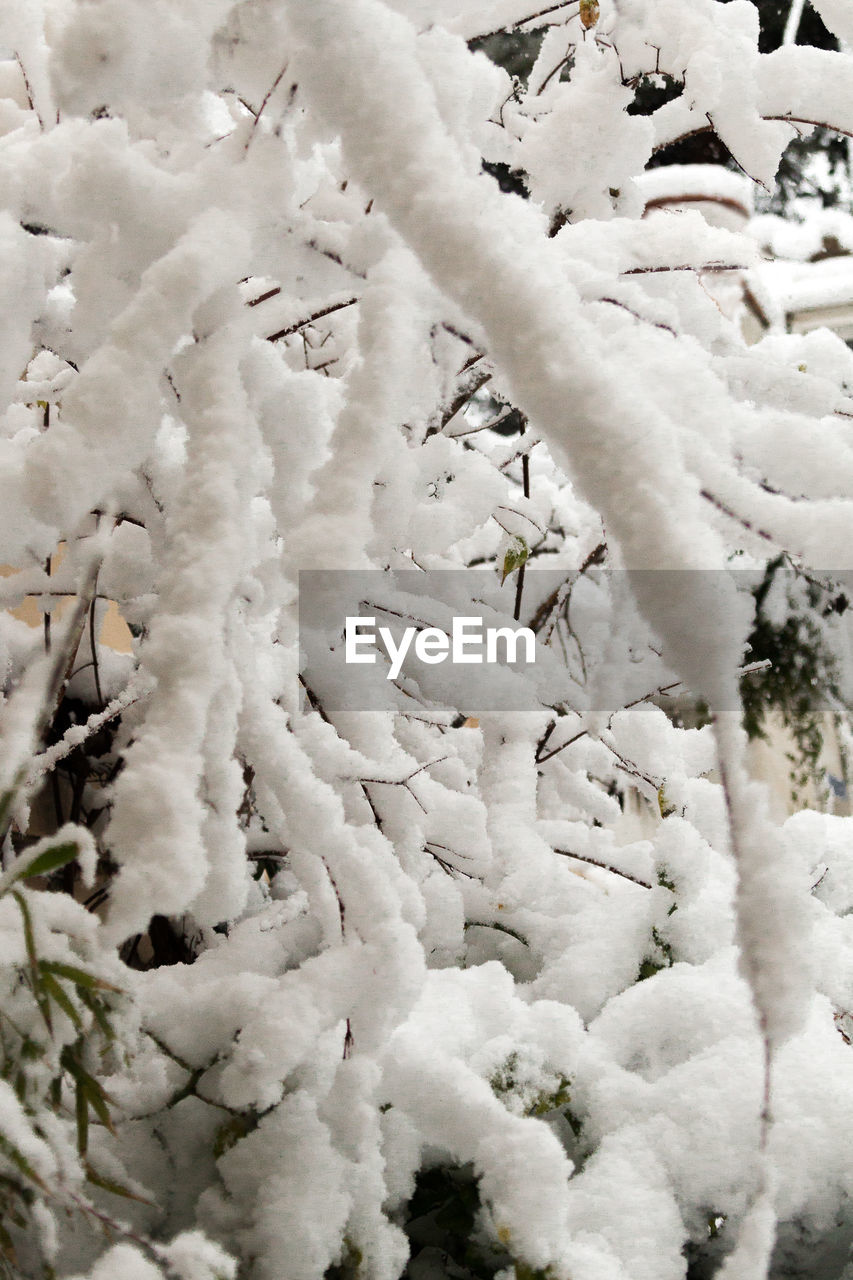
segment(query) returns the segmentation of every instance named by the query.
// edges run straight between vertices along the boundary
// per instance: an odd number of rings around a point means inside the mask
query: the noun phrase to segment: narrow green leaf
[[[82,1024],[81,1016],[73,1004],[68,995],[53,975],[45,971],[42,965],[41,972],[41,982],[43,992],[58,1005],[76,1027],[80,1028]]]
[[[20,892],[14,890],[13,895],[19,906],[22,917],[25,945],[30,965],[34,988],[38,986],[39,973],[38,968],[38,961],[35,947],[31,916],[28,904]]]
[[[86,1074],[82,1085],[91,1108],[97,1117],[110,1133],[115,1134],[115,1130],[106,1100],[106,1096],[102,1088],[94,1078]]]
[[[104,990],[122,994],[122,989],[80,968],[58,961],[45,960],[41,964],[41,969],[73,982],[76,986],[92,990]]]
[[[89,1115],[87,1098],[81,1081],[77,1079],[75,1093],[75,1110],[77,1130],[77,1148],[80,1155],[85,1156],[88,1146],[88,1125]]]
[[[0,1152],[8,1158],[29,1180],[33,1182],[42,1190],[47,1191],[47,1187],[23,1155],[4,1135],[0,1133]]]
[[[91,1011],[103,1036],[109,1041],[115,1040],[115,1032],[109,1020],[103,1003],[89,990],[78,984],[77,989],[80,999]]]
[[[44,851],[16,874],[15,879],[28,878],[47,874],[66,865],[78,856],[79,848],[76,843],[70,842],[54,846]]]
[[[115,1132],[108,1107],[108,1096],[100,1084],[85,1068],[75,1056],[71,1048],[67,1045],[60,1057],[61,1063],[73,1077],[77,1086],[79,1107],[79,1091],[81,1091],[89,1106],[98,1118],[111,1133]]]
[[[38,958],[36,953],[32,920],[28,904],[22,894],[18,890],[13,890],[13,895],[21,911],[25,943],[30,969],[33,991],[48,1032],[52,1034],[52,1026],[49,1005],[42,994]]]
[[[116,1181],[96,1172],[88,1162],[86,1168],[87,1180],[94,1185],[115,1195],[151,1206],[152,1202],[132,1191]]]

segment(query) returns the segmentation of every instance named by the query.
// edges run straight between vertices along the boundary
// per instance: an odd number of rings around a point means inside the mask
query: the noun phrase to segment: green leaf
[[[525,539],[520,536],[515,536],[505,554],[504,558],[501,585],[503,585],[509,575],[526,563],[529,555],[529,548]]]
[[[13,895],[21,911],[25,943],[30,968],[31,980],[34,994],[48,1032],[52,1034],[52,1025],[49,1004],[42,994],[38,958],[36,953],[32,920],[28,904],[22,894],[18,890],[13,890]]]
[[[67,1045],[61,1054],[60,1061],[63,1066],[71,1074],[92,1110],[101,1122],[111,1133],[115,1133],[114,1128],[107,1104],[108,1096],[95,1078],[91,1076],[75,1056],[73,1050]]]
[[[41,1059],[44,1051],[43,1046],[30,1037],[25,1037],[22,1041],[19,1052],[22,1061],[35,1061]]]
[[[152,1202],[114,1180],[96,1172],[87,1161],[86,1166],[87,1180],[94,1185],[115,1195],[151,1206]]]
[[[658,791],[657,796],[661,818],[666,818],[678,812],[676,806],[672,804],[667,795],[665,790],[665,786],[662,784]]]
[[[79,1028],[82,1026],[82,1020],[78,1011],[61,985],[50,972],[46,972],[42,964],[41,971],[41,988],[44,993],[57,1004],[75,1026]]]
[[[84,1087],[90,1106],[101,1122],[114,1136],[115,1130],[106,1100],[106,1094],[98,1082],[92,1076],[87,1076],[84,1083]]]
[[[115,1032],[109,1020],[103,1003],[88,989],[78,985],[77,990],[81,1000],[91,1011],[103,1036],[109,1041],[115,1040]]]
[[[16,891],[12,893],[19,906],[22,917],[25,945],[30,965],[34,988],[38,988],[39,974],[38,960],[35,948],[32,920],[28,904],[20,892]]]
[[[550,1094],[539,1094],[527,1111],[528,1115],[540,1117],[568,1106],[571,1101],[570,1079],[560,1075],[558,1089]]]
[[[78,856],[79,848],[76,843],[69,842],[46,849],[29,863],[16,872],[14,879],[28,878],[45,875],[66,865]]]
[[[15,794],[14,790],[10,790],[3,793],[0,797],[0,829],[4,825],[7,815],[12,803]]]
[[[31,1181],[43,1190],[47,1191],[45,1184],[23,1155],[4,1135],[0,1133],[0,1152],[4,1155]]]
[[[75,1091],[75,1110],[77,1130],[77,1148],[80,1155],[85,1156],[88,1146],[88,1123],[89,1117],[88,1102],[81,1081],[77,1079]]]
[[[104,990],[123,995],[122,989],[78,967],[57,961],[44,960],[41,964],[42,970],[66,979],[72,982],[79,987],[90,990]]]

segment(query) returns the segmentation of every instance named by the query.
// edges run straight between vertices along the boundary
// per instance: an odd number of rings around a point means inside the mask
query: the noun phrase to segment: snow
[[[755,587],[780,554],[801,578],[799,603],[837,659],[832,708],[843,745],[851,693],[849,614],[811,601],[810,577],[850,558],[852,359],[841,334],[785,332],[785,315],[845,309],[853,294],[845,257],[809,262],[829,237],[853,245],[850,214],[833,211],[795,228],[745,216],[803,120],[850,128],[849,55],[793,46],[759,55],[755,5],[707,0],[601,0],[599,16],[514,0],[289,0],[285,3],[57,1],[9,7],[0,72],[0,540],[4,609],[35,602],[50,625],[0,618],[0,797],[4,810],[0,895],[0,1135],[30,1163],[42,1187],[0,1142],[3,1173],[33,1200],[29,1239],[12,1223],[23,1275],[41,1275],[49,1258],[80,1278],[318,1280],[330,1272],[390,1280],[451,1275],[444,1247],[405,1231],[428,1172],[470,1178],[475,1232],[504,1280],[682,1280],[688,1255],[732,1280],[762,1280],[816,1240],[838,1274],[847,1262],[853,955],[850,818],[808,811],[774,823],[739,724]],[[334,667],[351,594],[384,624],[447,626],[470,610],[536,628],[541,659],[527,671],[377,672],[385,701],[360,701],[354,676]],[[513,25],[544,32],[529,82],[515,81],[466,41]],[[712,124],[741,169],[646,167],[665,143]],[[23,885],[23,869],[62,840],[78,845],[82,905],[59,886]],[[118,656],[89,641],[109,600],[132,629],[132,652]],[[650,114],[628,113],[637,84],[663,74],[684,91]],[[766,312],[769,330],[750,348],[740,334],[743,280]],[[526,197],[502,191],[482,162],[519,174]],[[818,0],[828,25],[850,40],[846,10]],[[529,559],[502,576],[504,555],[522,537]],[[789,604],[780,588],[765,617],[779,628]],[[98,1176],[144,1193],[145,1205],[97,1184]],[[53,605],[77,595],[75,633]],[[113,1135],[89,1079],[104,1082]],[[152,920],[175,941],[166,963]]]
[[[745,174],[734,172],[717,165],[685,164],[681,165],[665,165],[647,170],[636,179],[638,188],[645,200],[646,205],[666,202],[681,203],[687,200],[728,201],[742,208],[746,216],[752,213],[756,186]]]

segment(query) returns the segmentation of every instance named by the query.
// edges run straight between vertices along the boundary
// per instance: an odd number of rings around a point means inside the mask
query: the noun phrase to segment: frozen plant
[[[853,1233],[850,1162],[853,860],[850,819],[804,811],[778,829],[746,770],[740,700],[754,601],[725,571],[736,555],[758,581],[777,556],[828,585],[850,558],[853,354],[829,332],[745,342],[714,291],[756,259],[755,241],[688,212],[646,219],[639,175],[680,138],[713,131],[749,180],[770,190],[785,146],[816,125],[853,135],[849,53],[793,45],[759,54],[757,8],[746,0],[241,0],[4,0],[0,98],[0,560],[3,564],[0,941],[0,1250],[7,1275],[182,1280],[383,1280],[497,1276],[508,1280],[760,1280],[777,1275],[843,1274]],[[347,709],[328,668],[300,666],[298,574],[316,568],[377,574],[376,608],[420,626],[395,574],[472,570],[538,638],[548,660],[513,678],[514,711],[472,704],[471,685],[415,682],[402,664],[387,707]],[[499,34],[536,34],[537,55],[527,78],[512,78],[479,47]],[[831,673],[839,716],[851,695],[846,620],[839,617]],[[682,729],[663,708],[674,689],[705,702],[710,723]],[[813,0],[839,44],[853,41],[853,22],[841,0]],[[109,601],[129,626],[124,654],[98,639]],[[27,596],[44,610],[36,631],[10,612]],[[631,839],[625,813],[639,795],[647,825]],[[446,606],[424,589],[429,622]]]

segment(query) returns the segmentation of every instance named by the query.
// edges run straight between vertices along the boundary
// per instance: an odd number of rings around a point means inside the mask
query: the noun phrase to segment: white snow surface
[[[811,598],[828,572],[853,568],[853,358],[837,336],[784,334],[782,315],[851,301],[846,258],[808,263],[829,235],[853,245],[849,214],[793,229],[759,218],[747,235],[704,220],[705,197],[750,207],[756,184],[770,185],[793,129],[816,121],[853,133],[849,55],[794,46],[760,55],[754,5],[701,0],[530,6],[519,0],[190,0],[8,0],[0,65],[0,553],[3,610],[36,608],[38,626],[0,615],[0,801],[4,840],[0,895],[0,1174],[32,1215],[0,1243],[28,1280],[51,1268],[67,1280],[399,1280],[456,1275],[439,1206],[413,1219],[430,1186],[464,1186],[472,1247],[503,1280],[685,1280],[688,1255],[730,1280],[801,1274],[814,1241],[848,1262],[853,1014],[853,818],[806,810],[779,827],[748,771],[739,705],[756,584],[776,557],[797,569],[800,607],[837,656],[835,707],[842,744],[852,690],[848,614]],[[375,573],[375,610],[405,623],[447,606],[397,585],[396,572],[468,571],[480,596],[535,628],[544,659],[534,671],[497,673],[522,709],[501,712],[465,674],[400,675],[384,708],[348,706],[332,660],[300,654],[300,570]],[[662,145],[713,126],[742,172],[647,167]],[[514,81],[467,41],[547,26],[528,84]],[[45,779],[86,756],[78,817],[45,831]],[[744,274],[773,324],[748,348],[726,298]],[[683,91],[651,114],[628,114],[637,78],[668,75]],[[109,599],[131,629],[121,656],[85,624]],[[152,918],[173,932],[182,961],[145,967]],[[86,907],[58,888],[65,845],[77,847]],[[66,675],[79,706],[45,746]],[[814,0],[841,41],[853,38],[844,4]],[[503,191],[482,163],[519,174],[525,195]],[[694,200],[644,219],[645,205],[676,193]],[[342,600],[331,588],[310,603],[335,621]],[[781,590],[766,605],[778,625],[788,602]],[[30,865],[57,879],[23,884]],[[106,757],[85,755],[114,731]]]

